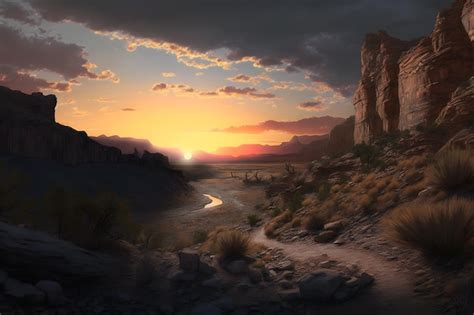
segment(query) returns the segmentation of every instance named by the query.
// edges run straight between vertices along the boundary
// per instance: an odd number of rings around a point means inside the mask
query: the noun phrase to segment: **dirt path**
[[[282,243],[275,240],[269,239],[263,234],[263,229],[259,229],[252,236],[254,241],[269,247],[282,249],[287,256],[295,260],[303,262],[310,258],[326,254],[332,259],[346,263],[354,263],[359,265],[361,269],[370,273],[375,277],[375,285],[354,299],[342,304],[328,306],[318,310],[318,314],[401,314],[405,315],[418,314],[442,314],[433,303],[435,302],[421,297],[415,296],[413,290],[413,282],[409,274],[397,271],[395,264],[380,257],[366,250],[357,250],[333,245],[319,244],[303,242],[293,242],[289,244]],[[308,314],[314,314],[311,310]]]

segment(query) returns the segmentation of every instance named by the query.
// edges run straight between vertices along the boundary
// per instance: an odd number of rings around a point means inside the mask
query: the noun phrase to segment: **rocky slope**
[[[472,29],[473,4],[471,0],[457,0],[450,8],[440,12],[437,17],[433,32],[416,43],[403,41],[391,37],[383,32],[368,35],[362,47],[361,56],[362,69],[360,82],[354,98],[354,104],[356,112],[354,136],[355,143],[368,142],[385,132],[412,129],[419,125],[443,124],[446,116],[456,117],[445,112],[470,112],[472,97],[470,78],[474,75],[474,51]]]

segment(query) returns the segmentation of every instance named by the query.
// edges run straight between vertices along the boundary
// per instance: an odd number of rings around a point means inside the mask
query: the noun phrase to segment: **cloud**
[[[0,46],[0,65],[5,72],[8,67],[9,87],[26,91],[45,89],[50,89],[58,91],[70,91],[72,85],[78,83],[77,79],[83,77],[96,80],[110,80],[113,82],[119,82],[118,78],[111,70],[105,70],[98,72],[93,71],[97,66],[86,59],[85,55],[84,48],[79,45],[61,42],[52,37],[30,36],[26,36],[17,29],[8,26],[4,24],[0,24],[0,37],[3,43],[9,43]],[[48,82],[47,80],[35,77],[32,73],[41,70],[47,70],[63,77],[67,82]]]
[[[0,64],[0,84],[15,89],[21,90],[22,92],[29,93],[35,92],[41,90],[47,90],[59,92],[67,92],[71,91],[71,83],[67,82],[51,82],[44,79],[38,78],[30,74],[23,72],[19,71],[12,67]]]
[[[137,110],[133,108],[132,108],[122,108],[121,110],[125,112],[133,112]]]
[[[161,75],[166,78],[171,78],[176,76],[177,75],[173,72],[162,72]]]
[[[257,134],[269,131],[278,131],[296,135],[300,135],[327,134],[335,126],[343,122],[343,118],[328,116],[324,116],[318,117],[307,118],[295,121],[278,121],[270,120],[254,125],[233,126],[224,129],[214,130],[216,131],[232,133]]]
[[[321,101],[309,101],[298,104],[297,108],[308,111],[320,111],[324,109]]]
[[[19,4],[11,1],[5,1],[0,3],[0,16],[9,19],[15,20],[21,23],[33,25],[38,25],[39,21],[33,16],[31,11],[29,11]]]
[[[226,86],[216,90],[217,91],[201,91],[197,89],[191,87],[185,84],[177,84],[157,83],[150,89],[154,92],[173,92],[177,94],[186,95],[190,94],[200,96],[245,96],[257,99],[268,99],[275,98],[275,95],[267,92],[261,92],[254,88],[247,87],[243,88],[239,88],[232,86]]]
[[[178,60],[190,66],[204,68],[211,66],[229,67],[229,62],[252,61],[257,66],[266,67],[277,66],[292,72],[298,70],[306,71],[312,80],[325,83],[347,96],[352,92],[359,76],[359,49],[366,33],[384,29],[396,36],[404,38],[416,38],[431,31],[434,17],[439,9],[450,4],[452,0],[356,0],[322,1],[295,0],[290,2],[266,0],[253,1],[231,0],[216,1],[194,0],[158,1],[147,1],[145,5],[139,5],[135,2],[123,0],[61,0],[27,0],[46,20],[57,21],[69,20],[81,23],[96,31],[119,34],[130,42],[129,49],[135,49],[138,45],[165,50],[176,55]],[[210,54],[223,47],[228,50],[227,58],[223,59]]]
[[[274,94],[268,93],[259,92],[254,88],[248,88],[250,87],[243,88],[239,88],[232,86],[227,86],[220,89],[219,88],[219,92],[220,92],[227,95],[244,95],[251,96],[255,98],[274,98],[275,96]]]

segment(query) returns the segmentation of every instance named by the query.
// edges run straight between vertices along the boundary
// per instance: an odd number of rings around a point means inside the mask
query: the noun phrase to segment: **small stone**
[[[253,268],[249,268],[248,273],[249,280],[254,284],[260,283],[262,280],[262,273],[259,269]]]
[[[55,281],[43,280],[41,281],[40,281],[36,284],[36,288],[43,292],[46,296],[48,303],[52,305],[60,305],[66,302],[61,285]]]
[[[198,251],[190,249],[184,249],[178,252],[179,262],[180,269],[181,269],[188,272],[196,272],[199,270],[200,262],[200,257]]]
[[[243,260],[235,260],[226,265],[226,270],[229,272],[233,274],[242,274],[246,272],[248,267],[247,262]]]
[[[359,282],[361,287],[365,287],[372,284],[375,280],[373,276],[369,274],[364,272],[365,273],[362,273],[359,279]]]
[[[350,279],[345,282],[345,285],[348,287],[357,287],[355,286],[359,285],[359,279],[355,277],[351,277]]]
[[[285,271],[281,274],[281,278],[284,279],[289,280],[293,278],[294,274],[294,272],[292,271]]]
[[[221,279],[217,277],[213,277],[211,278],[206,280],[201,283],[204,287],[215,289],[221,289],[223,286]]]
[[[344,226],[342,220],[337,220],[339,221],[335,221],[325,224],[324,226],[324,230],[337,232],[341,230],[343,227]]]
[[[333,266],[334,262],[333,261],[325,260],[327,261],[323,261],[318,264],[320,266],[318,267],[325,268],[331,268]]]
[[[216,268],[215,268],[207,263],[201,261],[199,265],[199,273],[204,274],[202,275],[210,276],[216,273]]]
[[[293,262],[286,260],[282,262],[278,264],[278,265],[275,269],[282,271],[293,270],[295,269],[295,266]]]
[[[45,294],[41,291],[34,287],[33,285],[21,282],[12,278],[8,278],[4,284],[4,291],[5,295],[12,297],[27,303],[36,304],[42,303],[45,299]]]
[[[287,280],[283,280],[279,282],[280,287],[283,289],[291,289],[293,286],[292,282],[291,282]]]
[[[344,240],[343,240],[340,238],[336,239],[333,243],[336,245],[343,245],[345,244]]]

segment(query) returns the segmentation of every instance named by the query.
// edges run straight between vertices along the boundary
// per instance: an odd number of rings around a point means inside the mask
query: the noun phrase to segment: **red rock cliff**
[[[354,104],[356,112],[354,136],[355,143],[368,142],[382,133],[413,128],[420,124],[442,123],[442,118],[438,118],[448,104],[452,104],[449,117],[453,117],[453,106],[469,100],[471,94],[462,91],[470,86],[470,78],[474,73],[474,51],[472,41],[472,28],[473,0],[458,0],[450,8],[439,13],[432,33],[415,44],[398,40],[383,33],[368,35],[362,47],[361,56],[362,69],[360,82],[354,98]],[[465,117],[466,108],[462,111]]]

